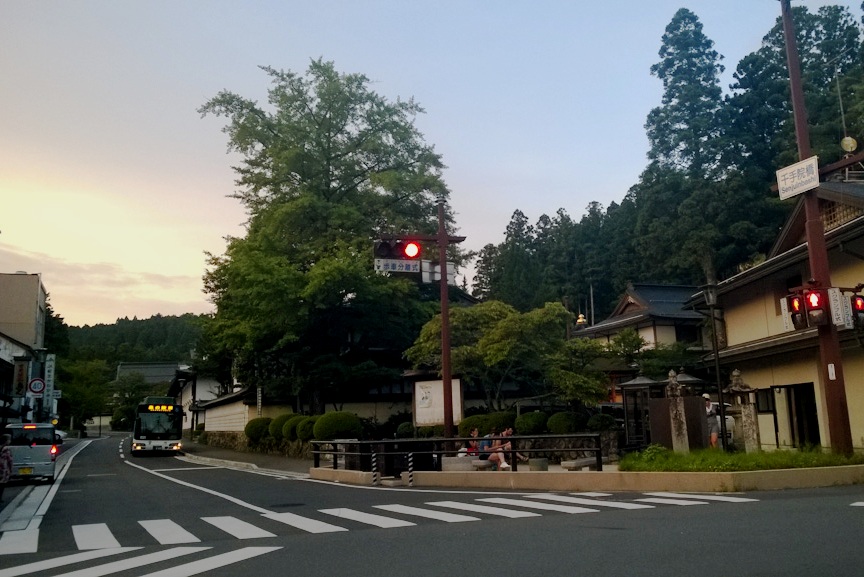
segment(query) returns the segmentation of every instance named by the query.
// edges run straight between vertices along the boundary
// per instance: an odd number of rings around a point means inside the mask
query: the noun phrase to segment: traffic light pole
[[[839,339],[836,328],[832,321],[818,327],[822,382],[825,392],[826,416],[831,448],[834,453],[851,454],[853,450],[851,431]],[[788,66],[797,145],[800,161],[812,157],[810,144],[807,115],[800,73],[800,66],[790,4],[790,0],[780,0]],[[824,229],[819,210],[819,202],[816,189],[804,192],[805,229],[811,277],[811,285],[815,288],[826,289],[831,286],[827,248],[824,236]]]
[[[444,420],[445,438],[453,437],[453,407],[451,361],[449,317],[449,292],[447,262],[447,246],[462,242],[467,238],[463,236],[451,236],[447,234],[445,218],[445,200],[443,196],[438,197],[438,229],[436,235],[429,235],[409,233],[401,235],[379,235],[383,239],[395,240],[399,238],[437,243],[439,254],[441,326],[441,375],[443,390]]]

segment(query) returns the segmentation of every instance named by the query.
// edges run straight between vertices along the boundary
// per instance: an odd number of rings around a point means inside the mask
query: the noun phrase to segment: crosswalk
[[[81,552],[110,550],[157,545],[170,546],[186,546],[213,539],[212,528],[227,537],[239,540],[264,539],[290,534],[284,527],[315,534],[347,531],[365,526],[388,529],[409,527],[425,521],[452,523],[478,522],[497,517],[516,519],[556,513],[573,514],[597,513],[603,510],[641,510],[664,506],[697,506],[720,502],[733,503],[746,503],[758,501],[752,498],[729,495],[666,493],[642,493],[637,498],[623,499],[602,493],[531,493],[508,496],[478,496],[461,500],[432,500],[418,505],[392,504],[371,505],[365,508],[324,508],[302,515],[286,512],[268,512],[253,518],[242,519],[231,516],[209,516],[178,519],[150,519],[134,521],[147,537],[132,543],[123,543],[107,523],[80,524],[71,526],[71,535],[76,549]],[[22,530],[5,531],[0,538],[0,555],[39,552],[40,529],[29,527]],[[129,531],[117,531],[118,534],[129,535]]]

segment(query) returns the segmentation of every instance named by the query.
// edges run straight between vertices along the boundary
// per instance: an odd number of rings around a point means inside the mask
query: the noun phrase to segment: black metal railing
[[[600,433],[578,433],[577,434],[512,436],[415,439],[372,440],[366,441],[346,439],[327,441],[311,441],[314,468],[321,467],[322,456],[332,456],[332,468],[372,472],[375,485],[379,475],[392,476],[402,471],[408,471],[410,477],[414,471],[440,471],[444,456],[459,456],[470,441],[500,441],[511,445],[505,452],[513,471],[518,471],[517,453],[530,456],[577,453],[588,453],[594,456],[596,470],[601,471],[603,459]],[[480,459],[479,455],[469,455],[465,458]],[[492,454],[481,450],[481,454]]]

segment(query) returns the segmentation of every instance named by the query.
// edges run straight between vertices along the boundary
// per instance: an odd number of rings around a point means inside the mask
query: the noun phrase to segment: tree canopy
[[[247,236],[230,239],[224,256],[208,255],[209,268],[204,278],[205,290],[217,309],[204,337],[211,355],[231,360],[233,376],[246,384],[263,386],[270,394],[305,394],[315,404],[347,387],[395,379],[402,364],[401,356],[435,308],[421,299],[416,285],[405,279],[384,277],[372,271],[372,241],[382,234],[431,233],[437,230],[437,203],[449,194],[440,173],[444,164],[415,127],[414,118],[423,111],[414,101],[390,101],[371,90],[365,75],[338,73],[332,62],[312,61],[305,74],[262,67],[271,80],[267,108],[233,93],[223,91],[200,108],[201,114],[227,117],[228,148],[241,154],[236,195],[248,211]]]

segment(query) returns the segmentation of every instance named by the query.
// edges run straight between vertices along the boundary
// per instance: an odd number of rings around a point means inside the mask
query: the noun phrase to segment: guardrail
[[[333,469],[345,469],[372,472],[375,485],[378,475],[390,476],[398,470],[407,470],[410,478],[414,470],[441,471],[442,457],[460,455],[460,446],[467,446],[468,441],[499,440],[503,443],[510,442],[512,447],[506,452],[513,471],[518,470],[517,452],[528,456],[578,452],[592,454],[596,460],[596,470],[601,471],[603,458],[600,433],[578,433],[576,434],[517,436],[433,438],[427,439],[362,440],[342,439],[330,441],[311,441],[314,468],[321,467],[322,456],[331,456]],[[532,446],[564,440],[556,446]]]

